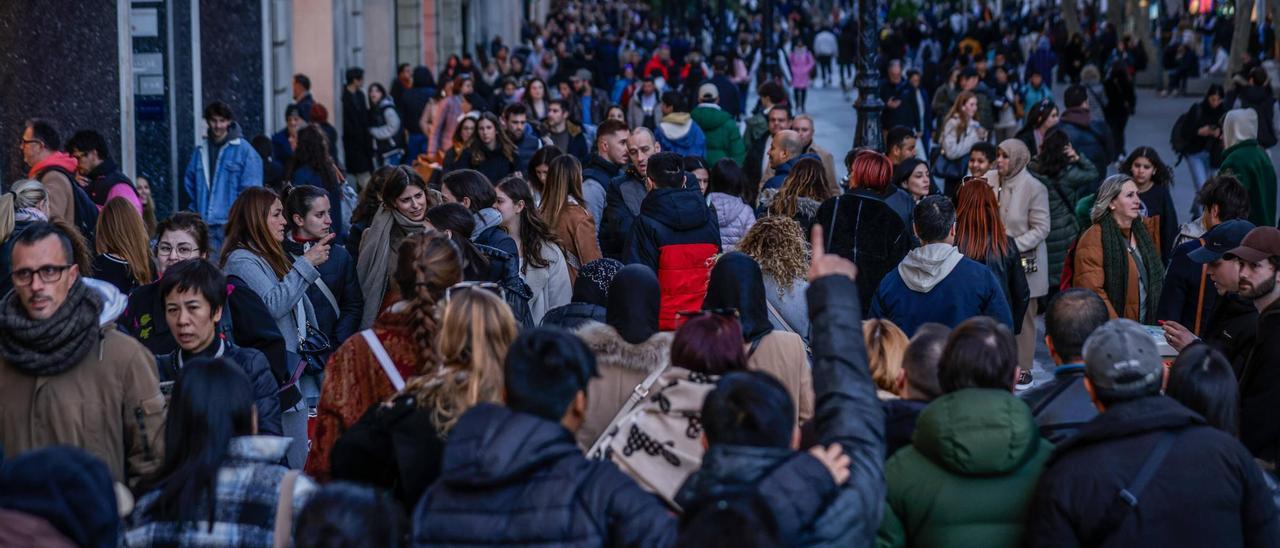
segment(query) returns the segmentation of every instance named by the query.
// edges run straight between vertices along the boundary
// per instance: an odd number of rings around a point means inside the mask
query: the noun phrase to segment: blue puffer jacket
[[[237,123],[232,123],[226,141],[216,155],[216,163],[212,185],[208,180],[210,153],[210,143],[207,136],[194,152],[184,174],[184,209],[196,212],[211,226],[225,225],[232,205],[237,197],[246,189],[262,185],[263,170],[260,157],[247,140],[241,137],[241,131]]]
[[[803,154],[789,160],[778,166],[774,170],[774,175],[764,183],[762,190],[769,189],[781,189],[791,170],[800,159],[805,158],[811,158],[821,160],[819,156],[812,154]]]
[[[535,546],[668,546],[675,540],[675,521],[660,500],[642,489],[611,462],[587,460],[570,432],[556,423],[491,404],[481,404],[467,411],[452,429],[445,449],[441,477],[423,496],[413,514],[412,541],[413,547],[470,545]]]
[[[343,246],[335,244],[331,246],[329,259],[317,267],[321,277],[307,288],[307,296],[314,310],[319,329],[329,338],[331,348],[336,349],[348,338],[358,332],[363,308],[364,298],[355,269],[356,260]],[[293,260],[298,260],[310,247],[312,242],[304,243],[298,242],[291,236],[286,236],[283,247]],[[322,280],[338,303],[336,309],[318,285]]]
[[[856,283],[846,277],[831,275],[814,281],[807,293],[812,328],[813,380],[818,406],[815,412],[816,437],[823,446],[839,443],[850,460],[848,481],[835,489],[830,477],[810,455],[782,448],[741,446],[722,444],[712,445],[704,456],[701,468],[684,483],[675,500],[683,508],[690,508],[744,488],[753,488],[774,514],[782,538],[797,546],[871,546],[879,526],[885,493],[884,460],[884,413],[875,395],[862,338],[844,336],[861,328],[861,316]]]

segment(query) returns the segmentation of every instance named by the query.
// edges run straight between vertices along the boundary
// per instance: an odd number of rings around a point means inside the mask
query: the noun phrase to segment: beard
[[[1271,293],[1276,288],[1276,282],[1273,275],[1257,285],[1249,284],[1248,287],[1244,287],[1244,284],[1249,282],[1242,282],[1239,293],[1241,297],[1251,300],[1253,300]]]

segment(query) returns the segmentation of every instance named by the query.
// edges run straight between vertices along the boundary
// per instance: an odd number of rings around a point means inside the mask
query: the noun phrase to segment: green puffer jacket
[[[722,158],[728,157],[733,160],[739,165],[743,165],[746,152],[746,147],[738,130],[737,124],[728,113],[714,106],[706,106],[700,105],[691,110],[690,114],[694,121],[704,133],[706,141],[706,147],[705,158],[709,166],[713,166]]]
[[[887,487],[886,506],[876,544],[881,547],[917,546],[940,547],[1020,547],[1029,506],[1042,470],[1053,446],[1041,437],[1028,405],[1006,390],[966,389],[942,396],[930,404],[919,417],[911,445],[900,450],[887,461],[885,471]]]
[[[1037,169],[1038,163],[1033,161],[1027,169],[1047,187],[1051,218],[1050,231],[1046,239],[1048,258],[1048,281],[1050,287],[1059,287],[1065,259],[1070,246],[1083,231],[1075,213],[1075,205],[1088,191],[1093,181],[1097,180],[1098,170],[1088,158],[1081,156],[1078,161],[1068,165],[1055,177],[1042,176]]]

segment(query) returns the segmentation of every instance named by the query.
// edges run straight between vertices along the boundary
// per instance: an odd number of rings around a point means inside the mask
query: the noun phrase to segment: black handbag
[[[306,374],[319,374],[323,372],[327,358],[332,353],[332,346],[327,336],[322,332],[314,328],[311,324],[307,322],[305,330],[305,336],[299,341],[298,352],[301,359],[306,365],[305,370]]]

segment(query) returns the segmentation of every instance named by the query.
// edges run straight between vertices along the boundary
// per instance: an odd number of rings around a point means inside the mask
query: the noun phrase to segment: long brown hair
[[[240,194],[231,207],[226,226],[226,236],[220,258],[220,266],[225,267],[229,254],[238,249],[245,249],[266,261],[278,279],[283,279],[291,267],[282,245],[270,231],[267,225],[267,219],[274,204],[280,203],[278,195],[270,189],[263,187],[251,187]]]
[[[441,364],[435,341],[439,331],[437,321],[438,312],[436,303],[441,299],[448,288],[463,280],[463,264],[461,254],[450,238],[442,232],[431,230],[426,232],[407,235],[398,248],[398,258],[393,279],[403,299],[409,301],[412,330],[412,339],[418,347],[417,375],[429,374]]]
[[[483,163],[489,154],[496,153],[510,161],[514,162],[516,158],[516,149],[514,144],[505,132],[499,119],[493,113],[485,112],[476,121],[476,127],[468,147],[472,154],[471,167],[475,167]],[[495,134],[495,150],[488,150],[479,136],[480,126],[482,122],[489,122],[494,126]]]
[[[116,197],[107,201],[98,218],[96,228],[95,249],[98,254],[112,254],[124,259],[127,263],[131,277],[140,285],[150,284],[154,278],[154,269],[149,251],[149,238],[144,221],[132,204],[124,198]]]
[[[998,257],[1004,256],[1008,248],[1008,240],[995,195],[984,178],[976,177],[970,179],[962,185],[957,194],[956,223],[956,245],[964,255],[976,261],[983,262],[992,254]]]
[[[569,198],[573,198],[579,206],[585,203],[582,193],[582,172],[580,162],[571,155],[565,154],[551,160],[543,190],[540,212],[545,222],[554,229],[558,226],[562,215],[569,206]]]
[[[806,157],[799,160],[792,169],[768,209],[768,214],[792,217],[796,214],[800,198],[809,198],[819,202],[825,201],[829,196],[830,185],[826,178],[826,172],[821,160]]]
[[[509,305],[495,294],[483,289],[474,288],[455,291],[445,307],[440,323],[439,344],[444,366],[436,373],[415,378],[405,387],[405,392],[414,394],[418,407],[431,410],[432,424],[441,436],[445,436],[465,411],[480,402],[497,402],[502,397],[503,387],[502,365],[508,348],[517,335],[518,329]]]
[[[944,118],[944,128],[945,122],[953,117],[958,117],[960,122],[955,129],[957,139],[962,138],[965,132],[968,128],[971,120],[963,111],[963,106],[971,99],[976,99],[976,95],[971,91],[963,91],[958,96]]]
[[[520,233],[521,272],[526,273],[529,268],[546,268],[550,263],[541,256],[543,245],[559,245],[555,231],[544,221],[536,208],[530,184],[518,176],[509,176],[498,183],[497,188],[514,203],[523,202],[525,208],[519,213]]]

